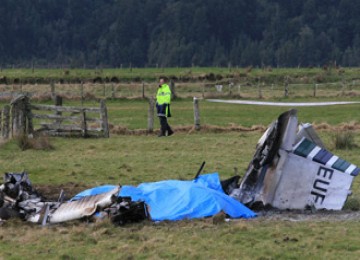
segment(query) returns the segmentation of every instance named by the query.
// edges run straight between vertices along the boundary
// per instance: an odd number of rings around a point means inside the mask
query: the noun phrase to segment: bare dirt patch
[[[71,198],[80,192],[85,190],[91,188],[88,184],[80,183],[74,183],[70,182],[65,184],[57,185],[47,185],[43,184],[35,186],[36,190],[45,198],[53,201],[58,199],[61,192],[61,190],[63,190],[65,195],[65,200],[67,200]]]

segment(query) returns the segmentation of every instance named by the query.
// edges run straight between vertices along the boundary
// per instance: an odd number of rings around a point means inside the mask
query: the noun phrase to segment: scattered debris
[[[57,201],[48,201],[43,197],[33,188],[26,172],[21,173],[5,173],[4,178],[4,183],[0,187],[0,223],[14,217],[17,217],[27,221],[44,225],[48,223],[57,223],[79,219],[84,219],[96,216],[99,212],[103,213],[117,224],[123,224],[130,222],[142,220],[147,218],[146,210],[144,206],[141,214],[138,206],[140,203],[118,197],[120,186],[115,186],[109,191],[101,194],[90,196],[86,196],[80,199],[63,202],[63,192],[61,192]],[[137,209],[134,213],[134,208]]]
[[[183,181],[171,180],[152,183],[143,183],[136,187],[130,186],[122,186],[106,185],[86,190],[78,194],[70,200],[63,202],[63,191],[60,192],[59,198],[55,201],[48,201],[33,188],[27,173],[5,173],[4,182],[0,187],[0,223],[14,216],[30,222],[44,225],[58,223],[80,219],[91,220],[100,220],[108,217],[115,225],[123,225],[130,222],[137,222],[147,219],[156,221],[163,220],[175,220],[206,217],[210,217],[223,212],[233,218],[247,218],[257,216],[253,212],[234,199],[227,195],[238,183],[239,175],[221,182],[217,173],[201,175],[192,181]]]

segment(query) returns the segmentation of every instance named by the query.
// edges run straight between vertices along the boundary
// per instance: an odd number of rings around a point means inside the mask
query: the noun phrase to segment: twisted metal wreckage
[[[4,178],[4,183],[0,188],[0,219],[6,220],[12,217],[17,217],[27,221],[44,225],[47,223],[58,223],[88,217],[93,215],[102,210],[111,216],[112,221],[121,224],[123,220],[124,211],[131,212],[131,216],[128,220],[138,221],[146,218],[146,211],[143,202],[132,202],[127,198],[113,196],[119,193],[120,187],[118,186],[108,192],[92,196],[87,196],[82,199],[74,201],[63,202],[63,192],[61,192],[57,201],[48,201],[33,188],[26,172],[22,173],[5,173]]]
[[[57,223],[79,219],[87,219],[95,217],[99,219],[110,218],[113,223],[121,225],[130,222],[136,222],[148,219],[155,221],[168,220],[176,220],[207,217],[223,212],[231,218],[247,218],[256,217],[255,213],[245,206],[253,208],[268,206],[280,209],[304,209],[309,208],[316,209],[341,210],[347,198],[351,193],[351,185],[354,177],[358,175],[360,171],[358,167],[334,155],[325,149],[324,145],[310,124],[298,124],[296,110],[290,110],[280,115],[269,127],[260,139],[257,145],[256,151],[244,177],[239,184],[239,175],[221,182],[217,173],[200,175],[200,170],[193,181],[185,181],[169,180],[151,183],[143,183],[136,187],[107,185],[93,188],[80,193],[68,201],[64,201],[63,192],[56,201],[48,201],[35,190],[32,186],[27,173],[4,173],[4,183],[0,187],[0,222],[13,217],[18,217],[28,221],[45,225],[49,223]]]
[[[34,223],[40,223],[44,226],[48,223],[57,223],[79,219],[86,219],[93,218],[102,219],[109,217],[114,224],[122,225],[129,222],[136,222],[146,219],[157,221],[166,220],[178,220],[186,218],[198,218],[211,216],[223,211],[233,218],[252,218],[256,214],[223,192],[237,181],[237,177],[220,182],[219,178],[217,173],[203,175],[192,181],[179,181],[173,180],[151,183],[143,183],[137,187],[106,185],[83,191],[68,201],[63,202],[62,194],[56,202],[46,201],[32,186],[26,173],[5,173],[5,182],[0,188],[1,193],[0,216],[3,220],[15,216]]]

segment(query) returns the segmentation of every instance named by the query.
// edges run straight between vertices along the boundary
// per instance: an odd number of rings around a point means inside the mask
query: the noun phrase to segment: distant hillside
[[[313,0],[223,0],[75,0],[0,0],[0,66],[5,67],[15,65],[19,67],[42,66],[58,66],[65,65],[78,68],[99,66],[104,67],[168,67],[207,66],[308,67],[329,65],[334,66],[360,66],[360,1],[342,0],[317,1]]]

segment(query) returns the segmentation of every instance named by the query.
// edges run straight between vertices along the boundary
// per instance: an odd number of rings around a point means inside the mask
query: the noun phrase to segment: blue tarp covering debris
[[[148,206],[151,219],[155,221],[170,220],[176,220],[209,217],[223,211],[232,218],[251,218],[256,216],[255,213],[239,202],[224,193],[222,189],[218,173],[200,175],[196,180],[190,181],[168,180],[141,184],[136,187],[132,186],[122,186],[118,196],[125,197],[131,197],[132,201],[144,201]],[[106,192],[116,187],[112,185],[105,185],[83,191],[75,196],[72,200],[76,200],[88,195],[95,195]]]

